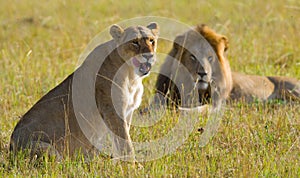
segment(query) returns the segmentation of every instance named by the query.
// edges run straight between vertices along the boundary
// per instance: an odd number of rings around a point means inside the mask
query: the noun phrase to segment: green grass
[[[26,158],[20,158],[16,164],[9,161],[8,147],[9,139],[14,127],[22,115],[42,96],[59,83],[76,68],[79,56],[93,37],[111,24],[133,17],[152,15],[173,18],[191,25],[199,23],[205,23],[217,31],[227,36],[230,41],[230,47],[227,55],[230,61],[232,70],[250,74],[291,76],[300,79],[300,32],[300,2],[295,0],[285,1],[199,1],[195,4],[191,1],[161,1],[155,0],[150,2],[92,1],[49,1],[42,3],[36,0],[26,1],[0,1],[0,177],[26,176],[73,177],[118,177],[122,176],[143,177],[285,177],[300,177],[300,108],[299,103],[292,105],[282,103],[268,104],[257,103],[250,105],[239,103],[227,107],[218,132],[206,146],[201,148],[198,146],[200,135],[196,128],[203,126],[205,122],[199,122],[185,144],[178,148],[175,153],[153,161],[142,163],[143,168],[139,169],[131,164],[124,162],[115,163],[111,160],[102,156],[97,157],[89,163],[85,163],[80,159],[73,161],[67,160],[60,163],[49,160],[45,160],[38,163],[29,162]],[[177,121],[171,114],[167,116],[152,129],[133,127],[131,132],[134,140],[144,140],[160,137],[167,133]],[[148,101],[156,75],[152,75],[143,82],[146,88],[143,105]],[[171,48],[170,44],[161,43],[158,50],[165,51]]]

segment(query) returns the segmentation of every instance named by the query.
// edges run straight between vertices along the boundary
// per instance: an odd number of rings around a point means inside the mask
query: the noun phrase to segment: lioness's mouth
[[[152,66],[151,63],[147,62],[143,63],[141,63],[135,58],[132,59],[133,61],[134,66],[139,68],[139,73],[140,71],[142,75],[147,75],[150,71]]]
[[[141,63],[139,67],[139,71],[144,75],[148,74],[150,72],[151,68],[152,67],[150,63],[146,62],[147,63]]]

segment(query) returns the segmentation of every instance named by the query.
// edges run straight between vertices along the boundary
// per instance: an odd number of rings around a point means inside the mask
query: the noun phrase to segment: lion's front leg
[[[199,105],[200,104],[199,101],[199,96],[198,92],[195,88],[189,87],[191,88],[186,87],[182,86],[184,87],[180,87],[181,95],[181,107],[195,107]]]

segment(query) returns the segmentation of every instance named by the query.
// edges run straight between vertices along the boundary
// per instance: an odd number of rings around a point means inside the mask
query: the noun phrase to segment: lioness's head
[[[146,27],[140,26],[129,27],[124,30],[119,25],[113,25],[110,29],[110,33],[114,40],[118,46],[118,52],[121,57],[130,65],[138,76],[144,76],[149,73],[152,66],[156,60],[156,55],[155,55],[159,30],[157,23],[153,22]]]

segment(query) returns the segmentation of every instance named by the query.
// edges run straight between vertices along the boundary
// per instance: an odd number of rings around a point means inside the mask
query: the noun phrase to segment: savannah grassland
[[[154,0],[145,2],[106,1],[44,1],[31,0],[17,1],[8,1],[0,0],[0,177],[46,176],[53,177],[119,177],[123,176],[144,177],[300,177],[300,102],[291,104],[282,102],[264,103],[256,102],[252,104],[238,103],[227,106],[218,132],[205,147],[199,147],[200,133],[196,129],[203,126],[205,122],[199,122],[184,144],[177,149],[175,153],[156,160],[142,163],[143,168],[138,169],[135,165],[124,162],[115,163],[106,157],[100,156],[89,163],[84,163],[81,158],[75,161],[66,160],[60,163],[45,159],[37,163],[31,162],[27,159],[21,158],[16,162],[9,161],[9,139],[14,127],[22,115],[42,96],[59,83],[77,67],[79,56],[93,37],[107,27],[122,20],[135,17],[152,15],[173,18],[190,25],[205,23],[217,31],[227,36],[230,41],[230,46],[227,56],[230,61],[232,70],[250,74],[267,75],[281,75],[295,77],[300,79],[300,2],[296,0],[282,1],[278,0],[262,1],[257,0],[237,1],[168,1]],[[168,115],[152,129],[133,127],[131,131],[133,140],[137,141],[160,137],[167,133],[177,121],[172,115]],[[152,74],[144,82],[146,92],[143,99],[143,106],[148,101],[157,75]],[[167,51],[171,48],[170,44],[160,43],[157,51]],[[162,58],[157,65],[162,64]]]

